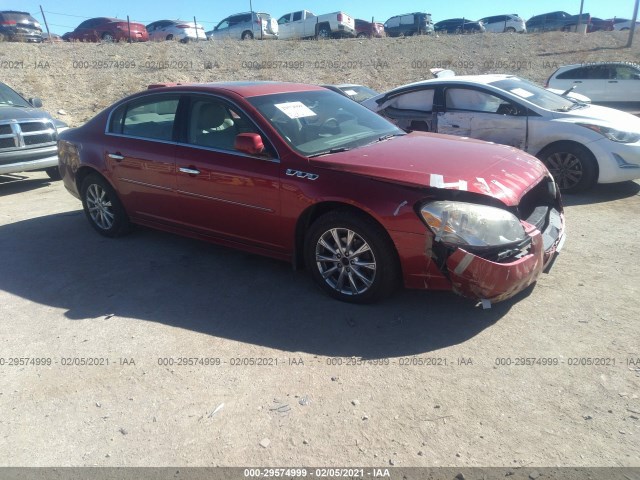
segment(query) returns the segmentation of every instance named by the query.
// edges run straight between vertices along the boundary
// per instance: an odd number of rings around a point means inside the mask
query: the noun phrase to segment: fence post
[[[128,43],[132,43],[131,36],[130,19],[128,14],[127,16],[128,34]]]
[[[198,26],[195,15],[193,18],[194,19],[194,23],[196,34],[196,40],[199,41]]]

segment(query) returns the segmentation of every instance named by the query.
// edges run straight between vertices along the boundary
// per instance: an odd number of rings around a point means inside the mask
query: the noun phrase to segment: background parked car
[[[149,40],[156,41],[169,40],[179,40],[184,43],[191,41],[204,40],[208,40],[202,25],[192,22],[177,20],[161,20],[148,24],[146,28],[149,35]]]
[[[612,18],[614,19],[610,19],[613,23],[613,29],[617,31],[625,31],[630,29],[632,22],[632,20],[623,18]],[[636,28],[637,30],[640,26],[640,21],[636,21]]]
[[[580,15],[571,15],[563,11],[557,11],[538,15],[531,17],[526,23],[527,32],[564,31],[571,31],[576,29],[578,23],[585,24],[589,24],[591,16],[587,13],[583,13],[580,19]]]
[[[561,189],[569,193],[587,190],[597,183],[615,183],[640,178],[640,118],[621,111],[582,103],[555,94],[526,80],[510,75],[470,75],[432,79],[403,86],[364,101],[363,105],[381,114],[405,130],[420,130],[469,137],[515,147],[534,155],[546,164]]]
[[[614,30],[614,24],[612,20],[606,20],[599,18],[595,17],[591,17],[588,26],[588,32],[603,31],[610,31]]]
[[[0,11],[0,42],[5,41],[19,41],[37,43],[42,42],[42,30],[39,22],[27,12],[13,11]]]
[[[311,38],[322,39],[352,37],[356,36],[355,23],[353,17],[341,11],[338,11],[326,14],[317,15],[307,10],[302,10],[298,11],[290,12],[278,18],[278,39],[298,39]]]
[[[359,103],[378,95],[380,93],[366,86],[355,84],[340,84],[332,85],[326,84],[321,86],[341,94]]]
[[[433,33],[434,27],[430,13],[414,12],[390,17],[384,24],[384,29],[386,34],[392,37],[405,36],[420,35]]]
[[[42,37],[43,41],[62,42],[64,41],[60,35],[53,33],[48,34],[47,32],[42,32]]]
[[[452,19],[449,19],[438,22],[433,26],[436,33],[448,33],[452,34],[471,33],[480,33],[485,31],[485,28],[480,21],[473,21],[462,18],[456,18]]]
[[[480,21],[488,32],[500,33],[505,32],[511,32],[526,33],[526,24],[524,19],[515,14],[507,14],[503,15],[497,15],[483,18]]]
[[[365,20],[359,19],[355,19],[355,23],[356,35],[359,38],[373,38],[371,37],[380,38],[385,36],[385,31],[384,24],[377,22],[372,23]]]
[[[561,66],[547,80],[546,85],[556,89],[565,90],[575,87],[573,91],[587,96],[591,99],[592,103],[636,111],[640,110],[640,69],[636,64],[621,62],[599,62],[592,64],[578,64]]]
[[[53,179],[59,179],[57,147],[58,133],[68,128],[65,123],[52,117],[49,113],[41,109],[42,101],[38,98],[26,99],[5,84],[0,81],[0,174],[18,173],[26,171],[43,170]]]
[[[148,32],[143,24],[135,22],[127,22],[127,20],[105,17],[97,17],[85,21],[78,25],[74,31],[65,33],[62,37],[65,41],[77,41],[96,42],[101,41],[105,42],[124,41],[131,39],[131,41],[141,42],[148,41]]]
[[[213,30],[206,32],[208,40],[237,39],[247,40],[252,39],[278,39],[278,23],[270,14],[257,12],[246,12],[232,15],[222,20]]]

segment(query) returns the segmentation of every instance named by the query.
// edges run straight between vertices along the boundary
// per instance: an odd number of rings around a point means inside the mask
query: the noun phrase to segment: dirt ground
[[[333,301],[317,290],[308,274],[280,262],[143,228],[118,241],[102,238],[91,229],[76,199],[42,173],[0,176],[0,250],[4,252],[0,274],[0,466],[447,466],[454,467],[499,466],[523,470],[548,466],[640,466],[640,360],[638,219],[640,212],[640,182],[600,186],[587,195],[565,197],[568,239],[553,269],[519,297],[484,310],[450,293],[403,291],[375,306],[355,306]],[[390,39],[367,41],[229,43],[221,53],[216,45],[4,45],[0,58],[21,60],[30,67],[2,70],[3,80],[29,95],[41,96],[52,112],[63,109],[70,124],[78,124],[119,97],[155,81],[266,78],[314,82],[352,81],[383,89],[423,77],[428,70],[406,67],[422,47],[429,61],[532,61],[528,77],[541,82],[550,72],[541,59],[557,62],[603,59],[638,59],[638,50],[617,50],[624,36],[577,37],[558,33],[542,39],[540,35]],[[98,61],[98,52],[120,60],[165,58],[172,62],[194,53],[194,62],[219,61],[220,66],[201,70],[72,68],[70,62]],[[390,67],[347,69],[274,68],[235,70],[262,52],[269,61],[315,61],[344,52],[343,58],[373,58]],[[49,67],[33,67],[33,62],[50,61]]]

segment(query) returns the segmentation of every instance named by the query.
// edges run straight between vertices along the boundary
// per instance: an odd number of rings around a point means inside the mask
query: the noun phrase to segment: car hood
[[[321,168],[327,168],[366,176],[381,180],[418,187],[430,187],[468,191],[496,198],[508,206],[516,206],[524,194],[540,181],[548,172],[542,163],[534,157],[512,147],[462,137],[418,132],[408,134],[348,151],[310,159],[311,165]]]
[[[42,118],[53,119],[49,113],[43,110],[36,108],[15,107],[7,106],[0,106],[0,121],[9,120],[18,120],[27,119]]]
[[[640,132],[640,119],[634,115],[623,111],[611,108],[593,105],[587,105],[589,106],[565,112],[554,112],[556,119],[576,123],[582,123],[587,122],[599,125],[612,127],[624,131]]]

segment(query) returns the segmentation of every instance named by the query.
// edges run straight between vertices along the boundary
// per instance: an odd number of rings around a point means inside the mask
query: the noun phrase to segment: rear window
[[[179,100],[179,96],[154,95],[134,100],[119,107],[113,112],[110,120],[109,133],[119,134],[128,136],[166,141],[171,141],[173,136],[173,127]]]

